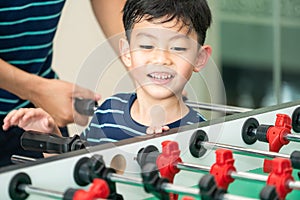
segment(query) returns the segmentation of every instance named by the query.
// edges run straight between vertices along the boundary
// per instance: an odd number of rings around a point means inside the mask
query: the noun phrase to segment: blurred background
[[[300,73],[299,67],[300,59],[300,0],[230,0],[214,1],[208,0],[213,14],[213,24],[208,33],[207,43],[213,47],[213,52],[211,66],[207,67],[200,76],[195,76],[191,81],[192,93],[197,96],[191,99],[202,102],[211,102],[247,108],[258,108],[296,100],[300,98],[300,93],[299,89],[300,81],[299,77]],[[81,70],[96,49],[107,42],[93,15],[89,1],[83,0],[67,1],[63,13],[55,40],[53,65],[62,79],[74,82],[78,79]],[[114,85],[125,73],[122,63],[116,58],[107,67],[106,76],[101,77],[101,85],[90,89],[97,90],[105,98],[113,93]],[[103,55],[98,55],[94,62],[100,66]]]
[[[299,75],[300,75],[299,65],[300,41],[299,37],[300,33],[300,1],[296,0],[225,0],[219,2],[217,6],[219,15],[220,37],[220,55],[223,80],[226,88],[227,102],[233,105],[256,108],[299,99],[300,95],[299,87],[300,83]]]

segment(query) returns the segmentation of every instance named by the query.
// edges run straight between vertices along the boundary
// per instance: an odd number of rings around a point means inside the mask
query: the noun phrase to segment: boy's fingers
[[[168,131],[170,128],[167,126],[163,126],[162,129],[164,131]]]
[[[162,127],[155,127],[155,134],[161,134],[163,130],[162,131]]]
[[[148,127],[146,131],[146,134],[160,134],[164,132],[164,131],[168,131],[170,128],[167,126],[150,126],[152,127]]]
[[[154,131],[152,127],[148,127],[146,131],[146,134],[150,135],[154,134]]]

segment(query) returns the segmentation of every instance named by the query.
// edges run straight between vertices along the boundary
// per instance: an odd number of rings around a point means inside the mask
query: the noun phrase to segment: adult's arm
[[[40,107],[50,114],[54,119],[58,126],[64,126],[75,121],[77,124],[84,125],[88,123],[88,118],[80,115],[73,110],[73,101],[74,97],[91,98],[97,100],[99,100],[100,97],[96,95],[91,91],[77,86],[71,83],[65,81],[54,79],[48,79],[40,77],[34,74],[31,74],[21,70],[0,58],[0,88],[8,91],[14,94],[22,99],[31,101],[36,107]]]
[[[109,39],[114,49],[118,52],[118,46],[119,38],[123,36],[124,32],[124,29],[122,21],[123,12],[122,11],[126,0],[91,0],[92,9],[101,28],[106,37]]]

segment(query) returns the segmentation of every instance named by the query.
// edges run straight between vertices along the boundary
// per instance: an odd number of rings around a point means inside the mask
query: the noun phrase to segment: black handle
[[[21,145],[23,149],[28,150],[47,153],[59,153],[57,154],[68,152],[85,148],[87,146],[85,141],[82,141],[78,135],[74,135],[73,137],[61,137],[57,135],[49,133],[42,133],[34,131],[25,131],[21,137]]]
[[[81,114],[84,115],[91,116],[93,115],[95,110],[98,106],[98,102],[91,99],[77,98],[75,98],[74,106],[76,111]]]

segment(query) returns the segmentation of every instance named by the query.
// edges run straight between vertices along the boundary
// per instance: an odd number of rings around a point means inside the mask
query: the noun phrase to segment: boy
[[[109,98],[96,110],[89,126],[80,136],[92,145],[116,141],[146,134],[160,133],[172,128],[205,121],[201,115],[184,104],[182,97],[182,92],[186,83],[190,78],[193,72],[199,72],[205,65],[211,53],[211,47],[204,44],[207,30],[211,22],[211,13],[206,0],[127,0],[124,9],[123,22],[126,32],[127,40],[120,39],[120,48],[121,58],[136,85],[136,93],[117,94]],[[26,130],[30,129],[43,132],[53,132],[60,134],[51,117],[41,109],[23,109],[16,111],[12,111],[4,120],[3,130],[13,125],[17,125]]]

